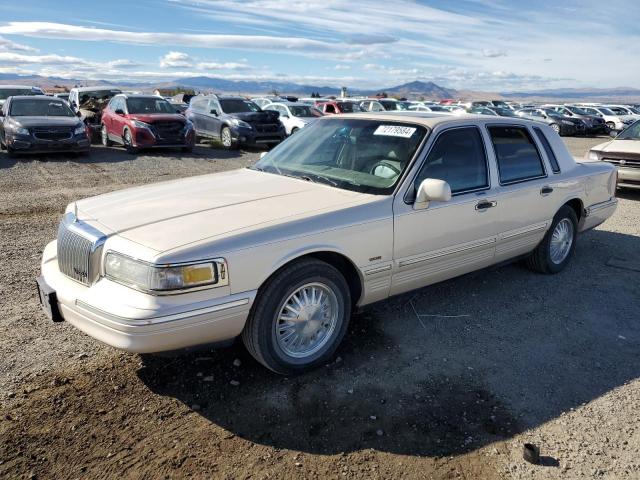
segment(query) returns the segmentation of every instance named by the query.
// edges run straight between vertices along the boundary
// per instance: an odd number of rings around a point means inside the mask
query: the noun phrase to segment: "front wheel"
[[[134,154],[138,153],[138,148],[134,147],[131,133],[129,129],[125,129],[123,135],[123,142],[127,152],[130,154]]]
[[[227,128],[226,126],[222,128],[221,133],[221,142],[223,146],[226,150],[230,150],[234,148],[234,144],[231,131],[228,127]]]
[[[260,289],[242,334],[243,343],[255,359],[274,372],[286,375],[301,373],[326,363],[332,357],[346,333],[351,313],[351,297],[347,282],[338,270],[325,262],[314,259],[305,259],[294,263],[280,270]]]
[[[569,262],[574,253],[578,228],[578,222],[576,213],[573,208],[564,205],[555,216],[551,226],[538,246],[527,260],[527,266],[531,269],[540,273],[553,274],[557,273],[564,269]]]

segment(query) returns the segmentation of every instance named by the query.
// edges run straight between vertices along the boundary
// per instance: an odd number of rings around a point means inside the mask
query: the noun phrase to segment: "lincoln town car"
[[[295,374],[329,362],[339,347],[354,309],[507,260],[523,259],[535,273],[557,274],[571,261],[579,233],[603,223],[615,210],[616,167],[606,162],[575,162],[556,132],[546,125],[519,118],[440,115],[418,112],[372,112],[323,117],[286,140],[248,168],[147,185],[71,202],[60,223],[57,236],[44,250],[38,287],[44,310],[53,321],[65,321],[104,343],[131,352],[162,352],[203,344],[223,343],[239,337],[256,360],[280,374]]]

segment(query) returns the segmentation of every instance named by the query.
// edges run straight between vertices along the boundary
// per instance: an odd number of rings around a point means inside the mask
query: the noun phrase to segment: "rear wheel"
[[[255,359],[274,372],[286,375],[300,373],[324,364],[332,357],[346,333],[351,313],[351,299],[348,284],[340,272],[330,264],[314,259],[306,259],[291,264],[278,272],[260,289],[242,334],[243,343]]]
[[[294,127],[291,131],[291,135],[293,135],[299,131],[299,128],[298,127]]]
[[[551,124],[550,126],[556,133],[560,134],[560,130],[561,130],[559,125],[554,123],[555,124]]]
[[[541,273],[554,274],[560,272],[569,262],[574,252],[578,228],[578,221],[576,213],[573,208],[565,205],[558,212],[554,218],[551,226],[538,246],[527,260],[527,266],[531,269]]]
[[[101,130],[101,139],[103,146],[108,147],[112,146],[113,142],[109,139],[107,127],[104,125],[102,125]]]

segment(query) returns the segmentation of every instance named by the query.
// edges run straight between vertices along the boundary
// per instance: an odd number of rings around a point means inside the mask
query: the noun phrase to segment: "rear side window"
[[[489,187],[487,163],[484,145],[479,130],[474,127],[465,127],[444,131],[436,140],[415,182],[415,191],[425,178],[441,179],[449,183],[453,194],[482,189]]]
[[[522,127],[510,126],[492,126],[488,128],[492,141],[499,169],[500,180],[501,184],[513,183],[545,176],[542,159],[527,129]]]
[[[555,173],[560,173],[560,167],[554,152],[548,140],[542,130],[534,126],[534,131],[539,140],[542,144],[553,171]]]

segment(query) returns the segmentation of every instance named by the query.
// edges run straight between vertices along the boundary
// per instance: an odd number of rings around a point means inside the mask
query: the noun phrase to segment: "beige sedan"
[[[45,247],[38,287],[45,311],[53,320],[65,320],[104,343],[133,352],[157,352],[206,343],[225,342],[241,336],[249,352],[266,367],[283,374],[297,373],[326,363],[339,348],[353,309],[507,260],[525,258],[532,269],[547,274],[561,271],[572,258],[578,233],[604,222],[615,210],[615,167],[602,162],[576,164],[556,133],[544,125],[514,118],[462,117],[410,112],[352,114],[324,117],[280,144],[251,168],[143,186],[81,200],[70,205],[60,225],[58,237]]]

